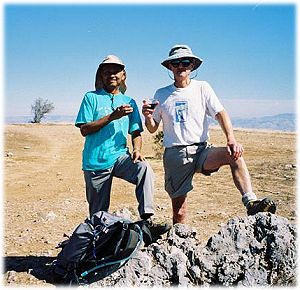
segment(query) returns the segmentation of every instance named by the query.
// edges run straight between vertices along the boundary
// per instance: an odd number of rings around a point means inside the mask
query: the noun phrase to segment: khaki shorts
[[[213,146],[207,142],[185,146],[176,146],[165,149],[163,157],[163,161],[165,173],[165,189],[168,193],[171,198],[179,197],[180,196],[184,196],[193,189],[192,182],[193,177],[196,172],[201,173],[205,175],[210,175],[214,172],[219,170],[209,171],[203,171],[203,165],[207,157],[209,151]]]

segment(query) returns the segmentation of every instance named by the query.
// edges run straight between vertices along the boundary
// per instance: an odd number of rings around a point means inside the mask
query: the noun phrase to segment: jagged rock
[[[39,221],[44,222],[53,222],[57,217],[57,215],[52,211],[48,212],[41,212],[37,213],[37,215],[38,219],[34,221],[37,222]]]
[[[285,218],[268,213],[260,213],[254,216],[233,218],[216,234],[210,238],[205,247],[199,245],[196,231],[189,226],[180,224],[174,226],[166,239],[162,239],[141,250],[123,267],[109,276],[88,286],[90,287],[105,286],[129,287],[136,286],[194,286],[198,285],[207,286],[213,285],[218,286],[262,286],[266,285],[285,286],[291,286],[296,284],[296,228]]]
[[[7,283],[15,282],[17,279],[17,272],[15,271],[7,271],[6,275]]]
[[[132,220],[133,219],[132,214],[129,209],[125,208],[122,208],[122,209],[115,211],[114,214],[118,216],[128,220]]]

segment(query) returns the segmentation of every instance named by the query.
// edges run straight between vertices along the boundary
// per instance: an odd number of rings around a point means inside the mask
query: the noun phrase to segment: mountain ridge
[[[291,132],[296,132],[296,114],[292,113],[286,113],[280,114],[260,117],[248,118],[231,118],[232,124],[234,128],[253,129],[272,130],[276,131]],[[210,119],[210,125],[218,125],[217,121]]]
[[[249,129],[254,129],[271,130],[287,132],[296,132],[296,114],[292,113],[285,113],[281,114],[259,117],[249,118],[231,118],[232,124],[234,128]],[[42,121],[42,123],[57,123],[61,122],[70,123],[75,123],[76,116],[68,115],[58,115],[48,114]],[[32,115],[25,115],[21,116],[5,116],[5,124],[9,124],[30,123],[32,119]],[[209,125],[218,125],[217,121],[216,121],[209,117]]]

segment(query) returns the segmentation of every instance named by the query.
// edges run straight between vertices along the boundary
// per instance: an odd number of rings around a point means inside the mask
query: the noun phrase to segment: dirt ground
[[[72,124],[20,124],[4,126],[3,179],[4,186],[3,203],[3,239],[4,251],[3,282],[4,286],[37,285],[53,286],[37,275],[33,275],[32,270],[35,266],[51,262],[58,252],[56,245],[64,239],[63,234],[70,234],[76,226],[86,218],[88,213],[83,176],[81,169],[81,155],[84,139]],[[275,200],[278,206],[277,214],[285,217],[296,224],[296,133],[289,133],[235,130],[236,139],[244,145],[245,151],[244,157],[249,168],[254,190],[259,198],[268,196]],[[229,167],[223,167],[215,175],[208,177],[198,174],[194,178],[194,190],[188,194],[189,210],[188,223],[197,229],[200,242],[205,245],[209,237],[218,232],[220,226],[233,217],[246,215],[245,209],[241,202],[241,197],[233,184]],[[143,152],[155,172],[155,192],[156,220],[171,222],[171,202],[164,188],[162,160],[154,158],[153,135],[145,132]],[[122,208],[129,209],[134,219],[138,219],[136,202],[134,192],[134,186],[119,179],[114,179],[110,211]],[[220,129],[211,129],[211,142],[217,146],[223,146],[226,140]]]

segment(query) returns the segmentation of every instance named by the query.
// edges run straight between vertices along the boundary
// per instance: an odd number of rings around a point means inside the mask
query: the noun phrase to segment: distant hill
[[[295,132],[296,130],[296,114],[288,113],[276,115],[271,116],[267,116],[256,118],[232,118],[231,121],[232,121],[233,127],[238,128],[261,129],[271,130],[275,130],[287,132]],[[211,124],[216,126],[217,122],[216,121],[211,119]]]
[[[289,114],[285,113],[287,114],[282,114],[271,116],[266,116],[258,118],[246,119],[234,119],[232,124],[236,127],[249,128],[263,129],[278,130],[283,131],[292,132],[296,131],[296,114]]]
[[[61,123],[59,122],[68,123],[75,123],[76,116],[64,115],[54,115],[48,114],[42,119],[41,123]],[[8,124],[30,123],[33,119],[33,115],[23,115],[19,116],[6,116],[5,119],[5,123]]]
[[[271,116],[267,116],[256,118],[232,118],[232,123],[235,128],[263,129],[270,130],[275,130],[287,132],[296,132],[296,114],[288,113],[276,115]],[[47,115],[45,119],[42,120],[42,123],[57,123],[61,122],[70,123],[75,123],[76,116],[52,115]],[[32,116],[28,115],[27,116],[23,116],[5,117],[5,124],[22,123],[30,123],[32,119]],[[210,124],[217,125],[216,121],[210,118]]]

